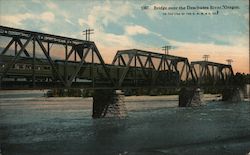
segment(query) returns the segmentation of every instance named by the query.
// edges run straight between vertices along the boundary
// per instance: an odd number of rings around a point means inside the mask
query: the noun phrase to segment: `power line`
[[[203,55],[204,60],[207,61],[209,60],[207,59],[211,56],[207,55]]]
[[[94,29],[85,29],[87,30],[83,31],[83,35],[87,36],[86,37],[86,41],[90,41],[90,35],[93,34],[94,34]]]
[[[169,54],[169,49],[172,47],[168,45],[167,46],[163,46],[162,49],[163,50],[164,50],[166,56],[166,52],[168,56]]]
[[[231,65],[233,61],[232,59],[228,59],[226,60],[228,63],[228,65]]]

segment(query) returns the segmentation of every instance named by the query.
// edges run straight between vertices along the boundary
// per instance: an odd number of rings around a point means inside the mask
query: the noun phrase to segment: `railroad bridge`
[[[1,89],[40,89],[63,88],[81,88],[99,90],[101,89],[120,90],[127,88],[139,89],[140,88],[150,89],[161,88],[180,88],[186,86],[194,87],[203,86],[212,86],[217,87],[229,85],[233,75],[233,71],[231,65],[222,64],[208,61],[201,61],[189,62],[187,58],[171,55],[158,53],[136,49],[121,50],[117,52],[111,64],[106,64],[103,59],[97,47],[94,42],[49,34],[30,31],[1,26],[0,27],[1,44],[0,63],[0,85]]]

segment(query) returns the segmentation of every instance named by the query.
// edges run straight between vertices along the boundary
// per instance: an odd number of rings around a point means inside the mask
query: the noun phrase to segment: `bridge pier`
[[[225,88],[222,93],[222,101],[227,101],[236,102],[243,101],[244,95],[243,97],[243,92],[240,88],[234,87],[228,87],[230,88]]]
[[[124,99],[125,99],[124,93],[120,90],[95,90],[93,96],[93,108],[92,117],[95,118],[114,117],[125,117],[127,114],[127,110],[126,108]]]
[[[186,87],[182,88],[179,94],[179,107],[192,107],[201,106],[202,102],[203,95],[203,91],[200,90],[200,88],[184,88]]]
[[[250,84],[246,84],[244,87],[244,98],[246,98],[250,99]]]

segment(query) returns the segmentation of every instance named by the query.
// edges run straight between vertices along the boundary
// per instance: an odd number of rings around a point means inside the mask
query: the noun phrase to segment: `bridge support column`
[[[246,84],[244,87],[244,98],[246,98],[250,99],[250,84]]]
[[[201,106],[202,103],[203,93],[199,88],[182,88],[179,94],[179,107],[190,107]]]
[[[222,93],[222,101],[229,101],[234,102],[243,101],[244,96],[243,95],[243,91],[239,89],[241,88],[232,87],[228,88],[225,88]]]
[[[93,95],[93,110],[92,117],[95,118],[114,117],[125,117],[127,114],[127,110],[126,108],[124,99],[125,99],[124,93],[120,90],[95,90],[94,94]]]

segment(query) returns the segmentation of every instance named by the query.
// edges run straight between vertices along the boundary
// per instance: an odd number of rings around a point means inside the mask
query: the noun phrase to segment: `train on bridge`
[[[58,87],[60,82],[60,78],[56,75],[48,61],[45,59],[35,59],[35,67],[33,71],[33,58],[24,57],[20,57],[16,62],[9,70],[5,76],[3,80],[6,85],[14,85],[19,83],[27,86],[31,85],[32,77],[35,71],[35,82],[42,84],[47,84],[51,82],[55,84],[58,83]],[[81,67],[81,71],[77,75],[74,80],[75,85],[82,86],[87,86],[92,84],[92,76],[94,76],[95,84],[99,86],[102,85],[102,86],[109,85],[109,80],[106,76],[102,65],[98,63],[91,63],[87,62]],[[130,72],[127,74],[123,84],[127,86],[132,86],[136,83],[137,86],[142,86],[149,82],[147,77],[143,76],[143,72],[146,72],[152,75],[156,74],[156,70],[152,68],[147,68],[146,67],[144,71],[141,67],[130,67]],[[55,67],[60,72],[58,73],[65,76],[65,69],[68,75],[72,75],[75,71],[79,64],[79,62],[72,61],[58,60],[54,60]],[[107,69],[110,75],[110,77],[113,81],[117,81],[121,79],[122,73],[126,70],[126,66],[119,66],[110,64],[106,64]],[[170,83],[175,84],[179,81],[179,73],[172,71],[159,71],[159,80],[162,81],[166,80]],[[14,56],[7,56],[1,56],[0,63],[0,73],[3,73],[6,64],[12,60]],[[134,78],[136,73],[136,79]],[[65,67],[66,63],[68,65]],[[67,78],[66,76],[62,78]]]
[[[30,31],[0,26],[0,33],[1,41],[9,43],[5,47],[1,47],[0,56],[0,89],[25,88],[53,88],[57,87],[64,88],[93,88],[91,89],[107,88],[118,89],[127,87],[131,88],[144,87],[154,88],[161,87],[165,88],[170,87],[177,87],[183,85],[208,85],[224,84],[228,83],[233,75],[233,71],[231,65],[222,64],[208,61],[197,61],[189,63],[188,58],[135,49],[121,50],[117,52],[111,64],[106,64],[103,59],[97,47],[94,42],[90,41],[71,38],[49,34]],[[57,45],[61,47],[60,53],[65,56],[59,57],[54,55],[51,49],[52,45]]]

